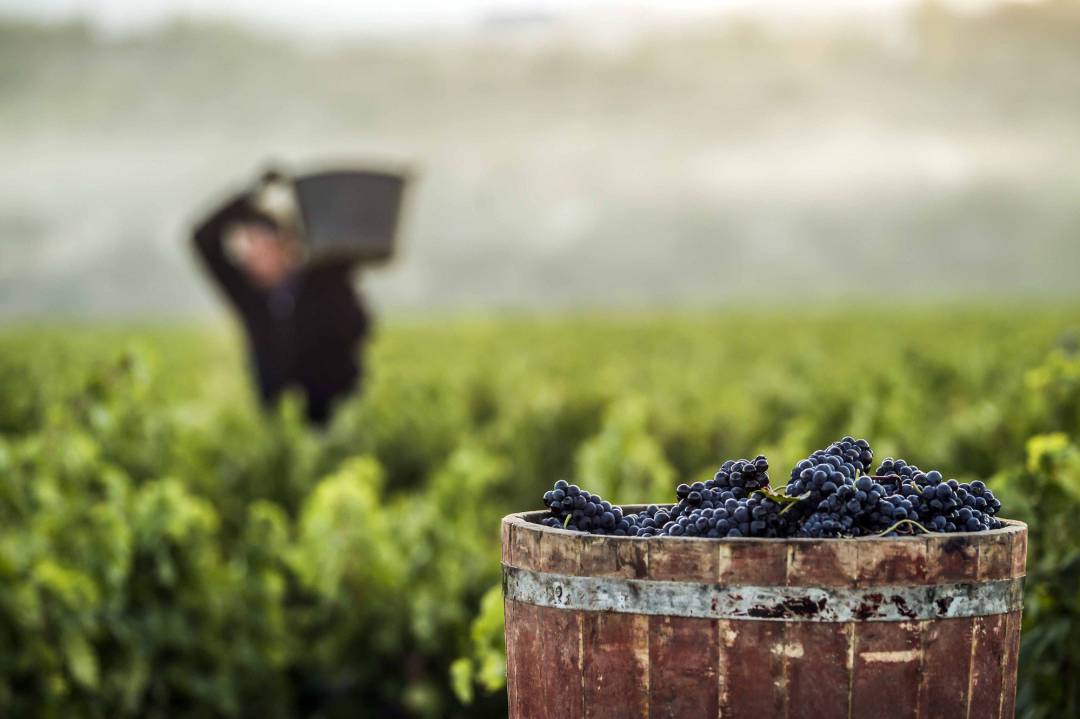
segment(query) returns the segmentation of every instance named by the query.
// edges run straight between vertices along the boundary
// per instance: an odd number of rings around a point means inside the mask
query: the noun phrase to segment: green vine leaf
[[[806,492],[800,495],[789,495],[777,492],[770,487],[772,486],[766,486],[753,492],[761,494],[768,499],[780,505],[787,505],[780,511],[780,515],[786,512],[799,502],[809,498],[810,492]]]

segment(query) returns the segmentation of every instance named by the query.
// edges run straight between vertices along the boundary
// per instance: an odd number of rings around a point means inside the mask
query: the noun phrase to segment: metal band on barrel
[[[835,587],[759,587],[601,577],[572,576],[539,572],[503,565],[503,594],[509,600],[558,609],[736,620],[843,622],[872,621],[907,621],[997,615],[1021,609],[1023,601],[1023,578],[996,581],[912,586],[888,586],[861,588]]]

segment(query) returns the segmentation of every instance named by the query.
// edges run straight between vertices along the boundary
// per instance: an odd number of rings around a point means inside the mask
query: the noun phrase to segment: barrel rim
[[[1022,610],[1024,577],[1014,577],[993,580],[923,584],[876,584],[864,586],[762,585],[709,581],[664,580],[566,574],[540,571],[503,564],[503,593],[506,600],[563,610],[747,621],[820,622],[903,622],[999,615]]]
[[[968,538],[976,539],[1021,534],[1026,534],[1028,526],[1020,520],[1000,519],[1006,526],[996,529],[973,532],[955,532],[949,533],[931,532],[898,537],[816,538],[797,537],[785,538],[736,537],[715,538],[659,535],[652,537],[638,537],[607,535],[594,535],[581,532],[549,527],[534,521],[549,515],[549,510],[535,510],[524,512],[512,513],[503,517],[502,524],[516,526],[551,535],[607,542],[616,541],[636,542],[640,541],[716,543],[773,545],[777,544],[846,543],[854,542],[865,543],[877,542],[946,541]],[[627,512],[637,512],[651,505],[647,504],[620,505]],[[655,504],[662,508],[670,508],[675,504]]]

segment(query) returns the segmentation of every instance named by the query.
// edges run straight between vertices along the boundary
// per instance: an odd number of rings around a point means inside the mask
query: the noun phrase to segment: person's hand
[[[287,181],[288,177],[281,171],[274,166],[270,166],[263,171],[258,180],[258,186],[261,187],[271,184]]]

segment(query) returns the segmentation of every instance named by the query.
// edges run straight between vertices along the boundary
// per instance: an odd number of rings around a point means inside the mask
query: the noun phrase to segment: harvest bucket
[[[858,717],[1013,717],[1026,554],[1026,525],[1008,520],[1001,529],[975,533],[927,534],[910,537],[843,539],[756,539],[638,538],[588,535],[549,528],[536,523],[546,511],[508,515],[501,524],[509,705],[512,719],[595,717]]]
[[[393,256],[400,216],[408,178],[403,174],[372,171],[336,170],[299,176],[293,181],[308,243],[316,261],[342,261],[369,262],[387,260]]]

